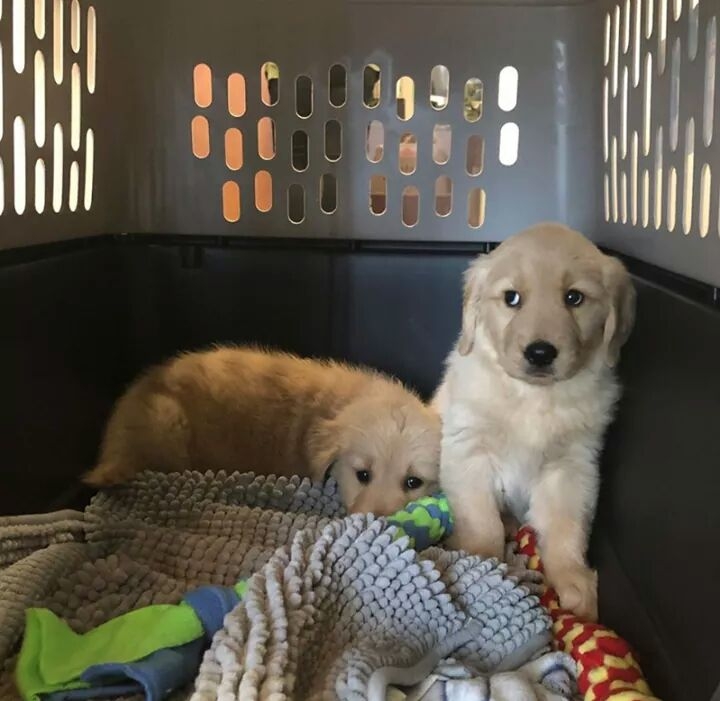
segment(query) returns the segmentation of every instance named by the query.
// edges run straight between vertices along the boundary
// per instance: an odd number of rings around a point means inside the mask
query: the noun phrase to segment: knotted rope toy
[[[579,689],[585,701],[658,701],[650,689],[628,643],[611,630],[601,625],[587,622],[560,607],[558,595],[551,587],[545,586],[540,601],[549,611],[553,621],[554,648],[571,655],[577,664]],[[412,502],[389,518],[387,523],[397,528],[396,537],[409,536],[413,547],[419,551],[438,543],[453,532],[454,521],[447,498],[441,492]],[[517,552],[528,558],[528,569],[543,572],[536,534],[527,526],[523,526],[516,535]]]

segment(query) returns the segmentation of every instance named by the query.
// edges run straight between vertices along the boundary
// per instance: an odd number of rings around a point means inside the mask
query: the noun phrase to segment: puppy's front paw
[[[573,613],[580,618],[589,621],[596,622],[598,617],[597,586],[597,573],[587,567],[579,566],[556,572],[549,580],[549,584],[554,587],[558,595],[561,607]]]

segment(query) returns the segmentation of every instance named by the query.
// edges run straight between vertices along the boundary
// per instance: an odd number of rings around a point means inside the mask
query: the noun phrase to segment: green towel
[[[80,675],[91,666],[104,663],[126,663],[139,660],[161,649],[174,647],[191,642],[204,634],[201,623],[192,607],[184,603],[177,605],[156,605],[145,607],[115,618],[84,634],[78,634],[48,609],[34,608],[26,610],[26,630],[16,670],[16,683],[24,699],[37,698],[41,694],[70,689],[85,688],[89,685],[80,680]]]

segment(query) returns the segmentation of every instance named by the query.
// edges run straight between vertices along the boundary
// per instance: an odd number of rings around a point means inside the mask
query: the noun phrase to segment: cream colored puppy
[[[477,257],[466,273],[462,330],[457,346],[448,357],[446,374],[434,400],[443,420],[440,481],[457,517],[453,546],[483,556],[502,557],[504,540],[503,513],[531,524],[539,535],[547,578],[558,592],[562,606],[592,620],[597,617],[596,575],[586,565],[587,542],[598,491],[598,453],[620,391],[613,369],[634,322],[635,294],[629,275],[619,260],[606,256],[580,234],[557,224],[540,224],[507,240],[489,255]]]
[[[407,502],[437,490],[441,426],[437,414],[398,382],[371,370],[250,349],[223,347],[206,352],[184,354],[138,378],[117,404],[107,426],[97,466],[84,479],[95,487],[125,482],[142,470],[179,471],[190,469],[234,471],[240,469],[261,474],[302,475],[321,481],[329,470],[337,480],[343,501],[351,511],[387,515],[403,507]]]

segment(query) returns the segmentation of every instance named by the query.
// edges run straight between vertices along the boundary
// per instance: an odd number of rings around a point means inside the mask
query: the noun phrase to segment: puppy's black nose
[[[549,366],[556,358],[558,354],[557,348],[550,343],[546,341],[539,340],[532,343],[527,346],[524,351],[524,355],[527,361],[533,366],[541,368]]]

